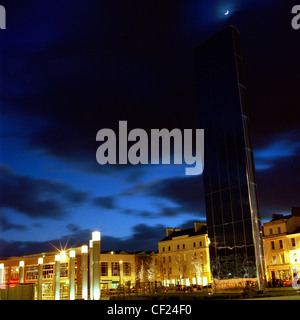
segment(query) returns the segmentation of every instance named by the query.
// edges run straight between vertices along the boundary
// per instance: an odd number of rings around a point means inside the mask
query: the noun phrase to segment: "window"
[[[271,227],[269,230],[269,235],[272,235],[273,233],[273,231]]]
[[[171,262],[171,256],[169,256],[169,262]]]
[[[163,246],[162,251],[165,252],[165,247],[164,248]]]
[[[131,276],[131,263],[129,262],[124,262],[123,266],[124,270],[124,276]]]
[[[172,268],[170,266],[169,270],[169,274],[172,274]]]
[[[275,248],[275,242],[273,241],[271,241],[271,249],[274,250]]]
[[[163,258],[163,263],[165,263],[165,255]]]
[[[111,264],[111,268],[112,276],[120,276],[120,266],[119,262],[112,262]]]
[[[61,263],[60,266],[60,277],[68,277],[68,263]]]
[[[276,264],[276,258],[277,257],[273,256],[273,264]]]
[[[183,243],[182,248],[185,249],[185,244],[184,245]]]
[[[180,245],[178,243],[177,248],[179,251],[180,249]]]
[[[43,279],[53,279],[54,268],[54,264],[45,264],[47,265],[43,265],[43,272],[42,270],[43,275]]]
[[[101,262],[101,276],[108,276],[108,262]]]
[[[158,260],[156,259],[155,259],[155,266],[159,265],[158,264]]]
[[[281,227],[278,227],[278,232],[280,235],[281,231]]]
[[[168,250],[169,251],[171,251],[171,247],[169,245]]]
[[[291,243],[293,247],[296,245],[295,242],[295,238],[291,238]]]
[[[196,242],[194,242],[193,245],[194,249],[196,246]]]
[[[282,254],[281,257],[282,264],[285,264],[285,261],[284,254]]]
[[[38,278],[38,266],[27,266],[26,269],[26,279],[29,280],[37,280]]]
[[[200,241],[199,244],[200,247],[202,247],[202,241]]]
[[[279,246],[282,250],[283,246],[283,241],[281,240],[279,240]]]

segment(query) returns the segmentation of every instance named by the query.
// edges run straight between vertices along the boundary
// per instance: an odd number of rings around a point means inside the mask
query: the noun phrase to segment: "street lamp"
[[[101,233],[98,231],[94,231],[93,233],[92,231],[93,251],[93,299],[96,300],[100,300],[101,291],[100,290],[100,267],[99,263],[100,257],[100,247]]]
[[[83,299],[87,300],[88,296],[88,285],[87,281],[88,277],[87,272],[87,268],[88,250],[88,246],[84,245],[81,248],[81,262],[82,280],[82,299]]]
[[[70,296],[70,300],[74,300],[75,298],[75,255],[76,255],[74,250],[71,250],[69,253],[69,263],[70,271],[69,280]]]
[[[55,255],[55,300],[60,300],[60,260],[61,256],[59,255]]]

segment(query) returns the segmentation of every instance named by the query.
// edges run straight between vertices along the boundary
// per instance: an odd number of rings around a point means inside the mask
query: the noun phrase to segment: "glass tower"
[[[249,129],[249,120],[245,100],[245,88],[243,76],[239,40],[239,33],[235,27],[230,26],[195,49],[196,88],[197,92],[200,127],[204,129],[205,138],[204,169],[203,173],[208,234],[210,241],[210,253],[212,277],[218,279],[241,278],[258,278],[259,290],[264,288],[264,262],[260,218],[257,197],[254,161]]]

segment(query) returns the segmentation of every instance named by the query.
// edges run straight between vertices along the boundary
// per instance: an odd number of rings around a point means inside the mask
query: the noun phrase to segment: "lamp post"
[[[84,244],[81,248],[81,263],[82,281],[82,299],[87,300],[88,296],[88,285],[87,281],[88,277],[87,270],[88,250],[88,247],[85,245]]]
[[[96,300],[100,300],[100,294],[101,296],[100,287],[100,267],[99,263],[100,257],[100,243],[101,235],[99,231],[94,231],[93,233],[92,231],[93,251],[93,299]]]
[[[19,283],[22,284],[24,283],[24,261],[20,261],[19,264]]]
[[[90,240],[89,243],[89,276],[90,294],[90,300],[93,300],[93,240]]]
[[[43,258],[38,258],[38,281],[37,294],[37,298],[38,300],[42,300],[42,286],[43,270]]]
[[[69,298],[70,300],[74,300],[75,298],[75,251],[73,250],[72,249],[69,253],[69,265],[70,269],[69,278]]]
[[[60,300],[60,257],[61,259],[60,255],[55,255],[55,300]]]

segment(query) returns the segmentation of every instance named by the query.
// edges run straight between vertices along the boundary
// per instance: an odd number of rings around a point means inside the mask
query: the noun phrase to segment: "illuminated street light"
[[[61,256],[59,255],[55,255],[55,300],[60,300],[60,262]]]
[[[73,250],[72,249],[69,253],[69,266],[70,270],[69,275],[69,296],[70,300],[75,300],[75,251]]]
[[[100,300],[100,294],[101,296],[100,287],[100,267],[99,263],[100,257],[100,243],[101,235],[99,231],[95,231],[92,233],[93,247],[93,299],[96,300]]]
[[[88,253],[88,246],[84,245],[81,248],[81,263],[82,281],[82,299],[87,300],[88,298],[88,275],[87,271]]]
[[[24,283],[24,261],[20,261],[19,264],[19,283]]]
[[[38,258],[38,279],[37,294],[37,298],[38,300],[42,300],[42,287],[43,271],[43,258]]]
[[[89,242],[89,275],[90,293],[90,300],[93,300],[93,242],[91,239]]]

